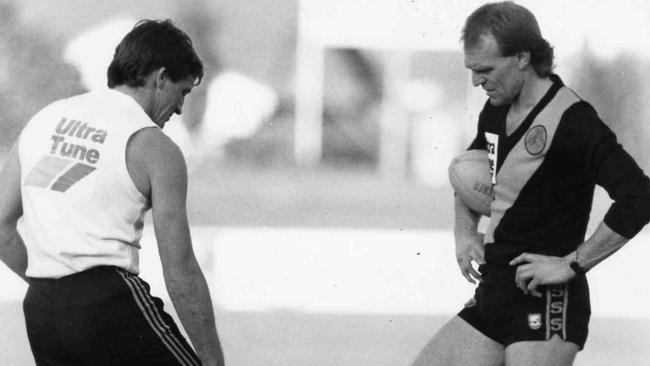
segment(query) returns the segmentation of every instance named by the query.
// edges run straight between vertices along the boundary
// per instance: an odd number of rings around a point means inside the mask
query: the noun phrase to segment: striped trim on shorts
[[[546,339],[549,340],[554,335],[558,335],[565,340],[567,339],[566,327],[567,317],[567,308],[569,300],[569,291],[568,284],[563,284],[561,285],[548,286],[546,290]]]
[[[194,351],[186,345],[184,341],[178,338],[169,325],[164,320],[162,314],[162,310],[157,306],[149,292],[148,285],[139,277],[124,270],[116,269],[130,290],[136,303],[141,311],[144,317],[154,332],[160,339],[165,346],[181,365],[186,366],[197,366],[201,364]]]

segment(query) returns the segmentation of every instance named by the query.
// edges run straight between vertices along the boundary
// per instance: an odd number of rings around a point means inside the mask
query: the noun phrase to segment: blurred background
[[[164,129],[181,147],[187,160],[190,178],[188,205],[195,249],[210,284],[228,365],[408,365],[433,333],[471,297],[474,288],[461,278],[454,260],[452,192],[447,180],[447,165],[472,140],[478,113],[486,100],[482,91],[472,88],[459,41],[464,18],[483,1],[419,0],[250,0],[246,1],[66,0],[0,0],[0,157],[6,153],[28,119],[48,102],[105,86],[105,70],[120,39],[142,18],[170,18],[190,35],[207,69],[202,83],[186,100],[183,116],[177,116]],[[646,172],[650,166],[648,119],[650,115],[650,4],[647,0],[557,1],[518,1],[536,14],[545,38],[555,47],[557,74],[595,108]],[[646,229],[628,246],[590,273],[594,318],[591,337],[577,365],[642,365],[650,355],[650,292],[641,276],[649,252]],[[0,365],[33,365],[19,305],[26,287],[2,266],[0,276],[5,291],[0,295],[0,313],[5,325],[0,340]],[[153,233],[148,225],[142,245],[142,276],[167,303]],[[590,228],[600,220],[609,203],[607,195],[598,190]]]

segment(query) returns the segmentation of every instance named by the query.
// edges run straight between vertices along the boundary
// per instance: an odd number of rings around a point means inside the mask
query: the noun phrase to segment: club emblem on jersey
[[[541,153],[544,149],[546,145],[547,141],[547,132],[544,126],[536,125],[531,128],[525,135],[525,147],[528,152],[532,155],[537,155]]]
[[[542,319],[541,314],[537,313],[532,313],[534,314],[528,314],[528,323],[530,328],[534,330],[541,328],[542,324]]]

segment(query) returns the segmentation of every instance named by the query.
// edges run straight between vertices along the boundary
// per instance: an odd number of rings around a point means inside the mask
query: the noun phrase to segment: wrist
[[[586,271],[577,261],[574,261],[570,262],[569,266],[577,276],[582,275],[586,273]]]
[[[575,274],[577,276],[584,275],[587,271],[587,269],[583,267],[579,260],[578,252],[577,251],[573,253],[566,259],[567,259],[569,267]]]

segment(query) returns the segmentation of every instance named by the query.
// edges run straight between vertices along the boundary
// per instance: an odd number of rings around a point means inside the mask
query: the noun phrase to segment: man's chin
[[[489,102],[492,106],[496,107],[501,106],[505,104],[504,100],[499,98],[489,97]]]

